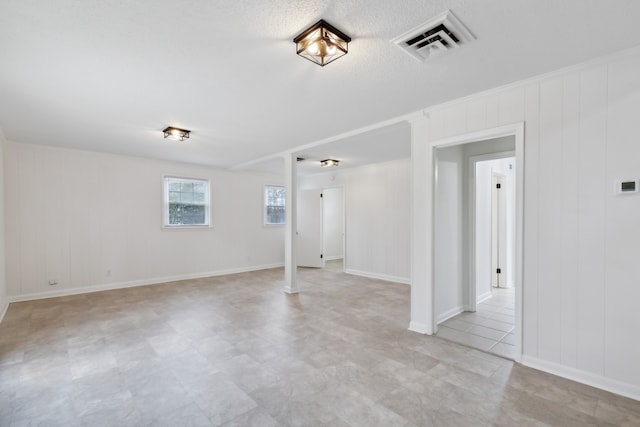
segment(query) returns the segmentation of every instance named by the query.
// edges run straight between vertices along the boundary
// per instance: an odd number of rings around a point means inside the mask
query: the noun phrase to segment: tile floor
[[[325,261],[325,269],[328,269],[335,272],[343,272],[344,270],[343,263],[343,259],[335,259],[337,260],[333,260]]]
[[[409,332],[409,286],[348,275],[328,269],[300,269],[299,276],[305,287],[299,295],[283,294],[282,268],[262,271],[12,304],[0,326],[0,426],[395,426],[640,426],[640,403],[519,365],[505,359],[441,339]]]
[[[514,336],[514,310],[515,294],[514,288],[501,289],[495,287],[492,292],[492,297],[477,305],[477,312],[464,312],[438,325],[438,336],[462,344],[511,359],[515,357]]]

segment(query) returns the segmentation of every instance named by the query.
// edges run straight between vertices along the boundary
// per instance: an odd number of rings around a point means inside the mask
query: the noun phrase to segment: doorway
[[[438,336],[518,361],[521,357],[522,251],[522,200],[523,180],[522,169],[524,149],[523,128],[520,124],[440,141],[434,143],[434,251],[433,296],[434,330]]]
[[[469,242],[468,261],[468,300],[462,312],[439,324],[439,336],[511,359],[515,359],[515,225],[516,205],[515,200],[516,176],[514,151],[507,151],[468,157],[469,186],[468,211]]]
[[[344,191],[343,187],[330,187],[323,189],[323,249],[324,267],[330,270],[340,272],[344,272],[345,266],[345,239],[344,200]]]
[[[469,162],[469,172],[473,179],[471,185],[469,208],[470,209],[469,240],[474,246],[469,253],[470,265],[470,286],[475,285],[475,303],[479,304],[492,296],[493,290],[515,288],[515,220],[516,210],[515,201],[516,175],[514,151],[509,151],[470,157]],[[477,311],[473,300],[469,305],[470,311]]]
[[[323,268],[343,272],[345,267],[345,230],[344,194],[343,187],[330,187],[321,189],[299,191],[297,201],[298,214],[297,227],[297,266],[302,267]]]

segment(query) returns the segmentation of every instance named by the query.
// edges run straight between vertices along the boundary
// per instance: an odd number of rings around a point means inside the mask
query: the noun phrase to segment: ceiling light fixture
[[[321,66],[324,66],[348,53],[348,43],[351,42],[351,38],[325,21],[320,20],[293,39],[296,44],[296,53],[301,56]]]
[[[183,141],[190,137],[190,130],[182,129],[174,127],[168,127],[163,130],[165,140],[167,138],[174,140]]]
[[[339,166],[339,161],[334,159],[327,159],[320,161],[320,166],[323,167],[335,167]]]

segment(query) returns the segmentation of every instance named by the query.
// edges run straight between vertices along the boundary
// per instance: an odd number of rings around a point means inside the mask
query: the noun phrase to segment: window
[[[164,219],[162,224],[166,227],[204,227],[209,226],[210,210],[210,193],[208,180],[165,176],[164,179],[164,206],[163,213]]]
[[[286,195],[285,188],[281,186],[271,186],[267,185],[264,190],[264,225],[281,225],[285,224],[285,203]]]

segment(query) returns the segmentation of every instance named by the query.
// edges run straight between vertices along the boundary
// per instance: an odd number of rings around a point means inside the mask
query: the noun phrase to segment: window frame
[[[201,177],[188,176],[169,174],[163,174],[162,179],[162,230],[178,230],[201,229],[208,229],[212,228],[211,210],[212,190],[210,179]],[[169,224],[169,207],[170,203],[169,198],[169,186],[170,180],[179,180],[194,183],[201,183],[205,184],[205,198],[204,202],[205,212],[205,224]]]
[[[286,189],[284,185],[266,184],[263,188],[263,227],[280,227],[286,225],[287,218],[286,217],[286,208],[287,200]],[[267,222],[268,215],[267,214],[267,208],[272,205],[267,205],[267,191],[271,188],[276,188],[285,190],[284,203],[285,213],[284,217],[284,221],[281,223],[273,223]]]

